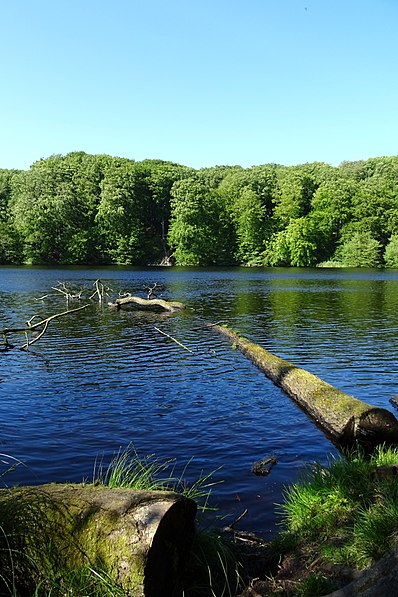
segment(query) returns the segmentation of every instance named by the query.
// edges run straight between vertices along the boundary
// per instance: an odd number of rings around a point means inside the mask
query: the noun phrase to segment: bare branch
[[[43,336],[47,329],[49,324],[49,321],[47,320],[44,325],[43,329],[33,340],[29,342],[28,334],[26,333],[27,342],[23,345],[21,347],[22,350],[28,350],[29,346],[36,342],[37,341]]]
[[[99,296],[98,297],[99,304],[103,302],[106,296],[109,296],[109,292],[111,289],[103,284],[103,282],[99,279],[97,279],[93,284],[95,287],[95,291],[88,298],[91,300],[93,300],[95,296]]]
[[[157,331],[170,339],[189,352],[193,354],[194,354],[194,351],[189,348],[170,335],[160,329],[155,326],[154,325],[154,329]]]
[[[150,287],[144,286],[145,291],[146,289],[147,291],[147,300],[151,300],[157,297],[157,293],[155,293],[155,289],[158,288],[160,291],[162,288],[162,286],[157,284],[156,282],[151,286]]]
[[[14,348],[8,341],[8,335],[14,333],[24,333],[27,341],[19,348],[22,350],[27,350],[29,346],[40,339],[46,331],[50,322],[53,320],[68,314],[79,311],[88,307],[90,305],[86,304],[77,308],[55,314],[34,324],[31,323],[34,319],[40,317],[37,315],[32,316],[27,322],[25,327],[3,328],[0,332],[4,339],[4,346],[7,348]],[[30,342],[28,334],[29,333],[40,328],[43,327],[39,332],[39,334]]]

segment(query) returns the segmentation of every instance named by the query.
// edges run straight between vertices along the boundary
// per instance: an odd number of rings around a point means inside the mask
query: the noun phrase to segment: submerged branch
[[[161,334],[167,337],[186,350],[191,353],[194,354],[194,351],[189,348],[183,344],[175,338],[163,331],[155,326],[153,328]]]
[[[4,339],[4,348],[13,348],[15,347],[8,342],[8,335],[14,333],[21,333],[25,334],[27,341],[19,348],[22,350],[27,350],[29,346],[40,339],[44,334],[48,328],[50,322],[55,319],[87,308],[89,305],[88,304],[59,313],[57,313],[34,324],[30,323],[36,318],[40,316],[36,315],[32,316],[27,322],[25,327],[3,328],[0,332]],[[30,341],[28,334],[40,329],[42,327],[37,336]]]

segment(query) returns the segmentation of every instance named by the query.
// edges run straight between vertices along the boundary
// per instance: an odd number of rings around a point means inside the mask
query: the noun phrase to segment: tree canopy
[[[398,267],[398,156],[380,157],[354,162],[343,162],[338,168],[319,162],[294,166],[270,164],[248,168],[237,166],[215,166],[198,170],[164,160],[145,160],[138,162],[125,158],[74,152],[65,155],[54,155],[36,162],[26,171],[0,169],[0,264],[123,264],[142,265],[159,263],[166,257],[178,265],[253,265],[311,267],[322,264],[363,267]]]

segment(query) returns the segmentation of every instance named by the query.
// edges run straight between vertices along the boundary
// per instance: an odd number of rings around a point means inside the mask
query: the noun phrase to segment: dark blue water
[[[185,302],[185,312],[169,315],[119,311],[96,305],[52,323],[46,335],[27,352],[11,351],[0,353],[0,450],[26,463],[1,480],[10,484],[91,480],[95,461],[99,457],[108,462],[116,451],[132,443],[141,455],[154,454],[161,459],[176,458],[176,474],[192,459],[185,474],[188,481],[215,470],[212,502],[220,507],[221,524],[229,524],[247,508],[248,512],[238,527],[269,535],[279,520],[274,506],[281,501],[283,486],[295,480],[308,462],[325,462],[335,450],[325,437],[289,399],[224,339],[206,326],[207,322],[224,321],[267,349],[314,373],[339,388],[359,398],[393,411],[388,399],[398,392],[398,272],[347,270],[249,269],[201,270],[183,268],[119,269],[94,269],[0,268],[0,328],[22,324],[34,314],[45,317],[66,309],[61,294],[39,301],[33,300],[49,292],[60,280],[90,287],[98,277],[111,287],[113,297],[126,290],[145,296],[143,288],[156,282],[164,286],[163,297]],[[273,453],[279,460],[268,477],[257,477],[251,473],[251,463]],[[189,352],[155,330],[155,325],[194,351]]]

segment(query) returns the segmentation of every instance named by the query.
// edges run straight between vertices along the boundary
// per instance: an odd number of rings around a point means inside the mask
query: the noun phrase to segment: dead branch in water
[[[84,289],[80,289],[77,292],[73,293],[71,289],[67,287],[66,283],[62,282],[58,282],[58,286],[52,287],[52,289],[64,295],[68,303],[71,300],[81,300]]]
[[[163,335],[167,337],[186,350],[193,354],[195,352],[180,342],[175,338],[163,331],[155,326],[154,325],[154,329]]]
[[[97,279],[93,284],[94,288],[95,286],[95,290],[88,298],[93,301],[95,296],[99,297],[98,298],[99,303],[103,303],[105,299],[105,297],[109,296],[109,292],[111,289],[103,284],[103,282],[99,279]]]
[[[163,286],[155,282],[152,286],[144,286],[144,288],[147,292],[147,300],[151,300],[155,298],[157,298],[157,293],[159,290],[163,290]],[[154,290],[158,289],[156,292]]]
[[[109,292],[111,289],[104,284],[99,278],[93,284],[95,290],[90,295],[90,290],[84,287],[78,288],[69,283],[59,281],[57,285],[51,288],[56,292],[64,296],[67,302],[86,300],[93,300],[98,299],[99,304],[104,303],[105,297],[109,296]],[[56,296],[54,293],[50,293],[34,299],[35,301],[39,301]]]
[[[4,339],[3,345],[5,349],[16,348],[8,341],[8,335],[16,333],[23,333],[26,338],[26,342],[18,348],[21,350],[28,350],[31,345],[42,337],[47,330],[50,322],[55,319],[86,308],[90,305],[86,304],[77,308],[58,313],[32,324],[33,320],[39,317],[38,315],[34,315],[27,321],[25,327],[3,328],[0,332]],[[29,338],[29,333],[34,332],[38,330],[38,335],[31,340]]]

